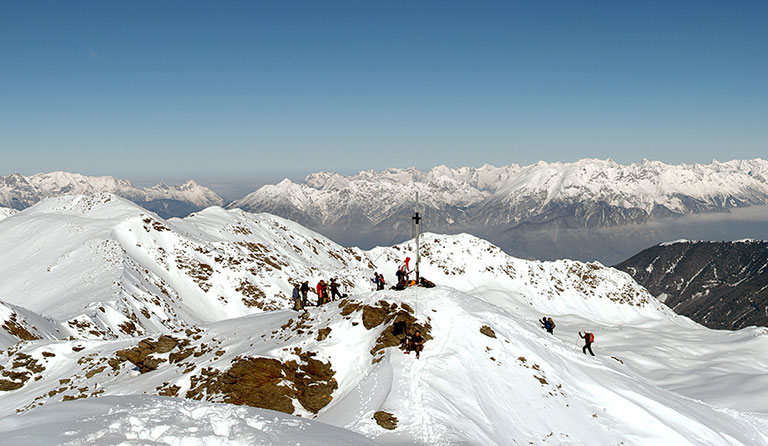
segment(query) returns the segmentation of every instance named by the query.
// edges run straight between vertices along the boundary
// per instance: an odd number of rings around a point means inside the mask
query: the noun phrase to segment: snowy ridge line
[[[292,280],[315,280],[341,275],[350,277],[341,282],[346,289],[368,289],[369,262],[360,250],[340,247],[322,236],[281,218],[264,214],[258,215],[212,207],[181,220],[164,220],[125,199],[109,194],[49,198],[4,221],[0,237],[0,257],[6,266],[0,285],[0,294],[10,302],[55,320],[62,336],[89,339],[111,339],[179,329],[204,322],[226,319],[288,306]],[[17,240],[30,240],[29,244],[19,244]]]
[[[658,246],[671,246],[677,244],[686,244],[699,243],[703,241],[699,240],[695,240],[680,239],[672,241],[659,243]]]
[[[680,239],[678,240],[659,243],[658,246],[671,246],[677,244],[684,244],[707,243],[722,243],[717,241],[703,240],[694,240]],[[745,244],[760,243],[764,243],[767,241],[765,240],[750,238],[729,241],[726,243],[738,243]]]

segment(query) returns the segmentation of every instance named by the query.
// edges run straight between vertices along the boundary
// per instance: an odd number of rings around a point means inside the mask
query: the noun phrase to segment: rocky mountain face
[[[151,187],[139,188],[133,185],[130,181],[107,176],[93,177],[64,172],[51,172],[53,173],[38,174],[27,177],[19,174],[13,174],[0,178],[0,205],[19,210],[24,209],[45,198],[74,194],[112,193],[132,201],[147,209],[152,211],[165,218],[186,215],[191,212],[211,206],[223,204],[223,199],[211,190],[191,180],[179,185],[169,186],[161,183]]]
[[[735,330],[749,326],[768,326],[768,241],[745,240],[734,242],[683,241],[661,244],[648,249],[617,265],[616,268],[629,273],[633,278],[675,311],[711,328]]]
[[[565,231],[619,227],[670,217],[706,213],[728,212],[733,209],[768,203],[768,161],[758,160],[672,165],[652,161],[623,165],[607,160],[584,159],[573,163],[537,163],[533,165],[450,169],[442,165],[424,173],[415,169],[388,169],[382,172],[366,171],[350,176],[328,173],[311,174],[301,185],[285,180],[278,184],[265,186],[230,205],[234,208],[280,215],[323,233],[342,244],[365,247],[390,244],[411,237],[411,217],[415,204],[415,194],[419,192],[426,230],[444,233],[468,232],[491,240],[509,252],[536,256],[536,245],[525,244],[525,240],[543,233],[550,235]],[[556,237],[550,237],[548,243],[557,243]]]

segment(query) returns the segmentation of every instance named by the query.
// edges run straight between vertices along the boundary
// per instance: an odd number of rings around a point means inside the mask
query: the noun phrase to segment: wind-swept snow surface
[[[159,392],[215,401],[257,400],[270,405],[270,400],[257,399],[258,389],[236,388],[238,380],[258,385],[243,368],[237,369],[233,364],[259,360],[285,364],[296,363],[308,379],[328,365],[334,385],[327,379],[313,382],[332,391],[319,404],[300,395],[287,410],[310,418],[317,409],[316,420],[355,431],[381,444],[466,444],[499,445],[539,443],[591,445],[595,444],[768,445],[766,417],[723,408],[685,397],[661,386],[646,374],[654,369],[644,356],[649,352],[665,361],[681,356],[686,366],[694,363],[679,352],[702,352],[697,344],[708,337],[709,329],[674,345],[671,335],[650,339],[633,336],[634,346],[615,347],[624,327],[591,323],[598,336],[597,357],[585,357],[573,341],[573,327],[584,323],[561,317],[554,338],[535,326],[530,309],[504,309],[454,289],[439,287],[429,290],[387,291],[356,296],[355,301],[329,304],[298,318],[294,312],[283,311],[218,322],[186,338],[181,332],[169,335],[190,341],[184,348],[177,345],[162,354],[160,348],[146,358],[155,359],[155,369],[137,370],[118,353],[138,344],[134,341],[48,342],[25,346],[11,354],[0,365],[13,372],[35,369],[22,392],[8,392],[0,402],[0,413],[10,414],[17,408],[34,413],[36,406],[70,398]],[[424,327],[429,339],[419,360],[393,347],[377,348],[393,325],[373,313],[384,307],[383,314],[405,311]],[[642,323],[640,327],[662,329],[669,332],[686,331],[693,325],[685,319]],[[394,431],[383,429],[372,417],[381,410],[398,419]],[[687,369],[702,385],[708,381],[706,364],[700,369]],[[287,367],[282,376],[288,386],[299,385]],[[654,351],[655,344],[675,346],[675,352]],[[719,391],[745,394],[747,390],[737,386]],[[181,361],[175,358],[186,348],[194,351]],[[36,364],[14,367],[12,363],[34,360]],[[730,346],[737,350],[743,340],[735,340]],[[626,328],[634,336],[643,330]],[[767,338],[761,334],[760,343],[765,348]],[[302,352],[314,352],[310,359]]]
[[[53,404],[16,416],[11,416],[0,419],[0,432],[5,446],[104,445],[130,444],[143,445],[201,446],[208,445],[243,445],[284,446],[302,445],[311,446],[342,445],[354,446],[375,444],[364,437],[346,430],[272,411],[233,405],[215,404],[161,397],[139,396],[115,396]]]

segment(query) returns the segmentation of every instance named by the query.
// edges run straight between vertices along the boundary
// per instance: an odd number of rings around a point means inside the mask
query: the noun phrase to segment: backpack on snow
[[[594,334],[588,332],[586,333],[585,334],[585,340],[589,343],[593,343],[594,341]]]
[[[547,319],[547,322],[552,329],[554,329],[556,325],[551,317]]]

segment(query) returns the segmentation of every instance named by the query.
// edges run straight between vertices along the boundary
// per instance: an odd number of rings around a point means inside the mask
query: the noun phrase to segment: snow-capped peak
[[[56,171],[49,173],[41,173],[27,177],[17,174],[13,174],[0,178],[0,205],[22,209],[31,205],[44,198],[73,194],[112,193],[142,204],[158,200],[173,200],[190,204],[201,208],[213,205],[223,205],[223,199],[209,189],[198,184],[191,180],[176,186],[169,186],[162,183],[148,188],[139,188],[133,185],[130,181],[109,176],[87,176],[75,173]]]

